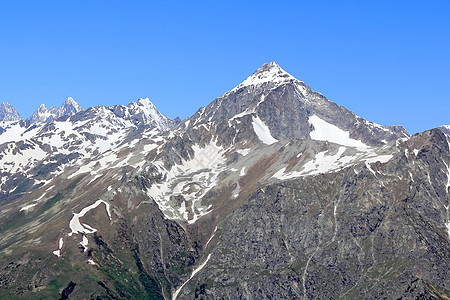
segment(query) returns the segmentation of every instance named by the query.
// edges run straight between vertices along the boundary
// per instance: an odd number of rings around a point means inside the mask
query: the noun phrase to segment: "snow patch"
[[[61,250],[63,246],[63,238],[60,238],[59,241],[58,246],[58,250],[56,250],[52,252],[55,256],[60,257],[61,253]]]
[[[315,129],[309,133],[312,140],[327,141],[346,146],[359,148],[366,149],[370,147],[358,140],[353,139],[349,137],[349,132],[341,129],[336,126],[329,123],[323,120],[317,116],[314,115],[309,117],[308,121]]]
[[[34,203],[32,204],[31,204],[21,208],[20,211],[26,211],[37,205],[39,203]]]
[[[261,119],[257,116],[253,116],[252,119],[253,120],[252,125],[255,132],[259,139],[264,143],[270,145],[277,142],[279,141],[274,138],[273,138],[267,125],[263,123]]]
[[[86,252],[88,248],[87,246],[88,244],[88,240],[86,236],[84,234],[82,240],[80,243],[83,248],[84,248],[84,252]]]
[[[237,150],[235,151],[243,156],[246,156],[251,150],[252,149],[239,149]]]
[[[85,233],[83,234],[93,233],[97,231],[96,229],[86,224],[82,224],[79,219],[85,215],[85,214],[91,210],[96,208],[97,207],[102,203],[104,203],[110,220],[111,220],[110,205],[106,202],[102,200],[97,200],[95,203],[87,207],[83,208],[80,212],[81,213],[73,213],[73,216],[69,224],[70,230],[71,228],[71,233],[68,234],[68,236],[72,236],[72,234]]]

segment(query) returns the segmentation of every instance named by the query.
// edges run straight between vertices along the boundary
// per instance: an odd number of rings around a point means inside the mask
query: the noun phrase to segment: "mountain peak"
[[[69,110],[70,112],[70,114],[74,114],[82,110],[83,110],[79,104],[71,97],[68,97],[59,109],[62,111],[63,110]],[[62,113],[62,115],[66,115],[66,113]]]
[[[68,97],[63,104],[63,105],[66,104],[70,104],[75,105],[73,104],[78,104],[72,97]]]
[[[256,72],[260,70],[264,70],[265,72],[265,70],[276,69],[277,71],[280,70],[284,71],[279,65],[279,64],[274,61],[271,62],[267,63],[264,63]]]
[[[292,81],[299,81],[290,74],[284,70],[274,61],[264,64],[234,89],[231,91],[235,91],[244,87],[251,86],[258,86],[266,84],[275,86]]]
[[[156,108],[152,102],[150,101],[148,97],[146,98],[139,98],[137,101],[137,103],[146,107],[149,107]]]
[[[149,98],[139,98],[137,101],[129,103],[127,106],[130,114],[136,122],[153,126],[163,131],[167,131],[175,124],[174,121],[167,117],[162,115],[156,107],[150,100]]]
[[[17,111],[9,102],[5,102],[0,105],[0,121],[17,121],[22,119]]]

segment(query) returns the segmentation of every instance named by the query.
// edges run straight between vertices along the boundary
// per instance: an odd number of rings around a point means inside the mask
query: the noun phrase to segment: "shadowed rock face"
[[[0,182],[4,197],[0,204],[0,297],[67,297],[71,299],[133,298],[172,299],[258,299],[411,298],[436,299],[450,297],[450,219],[450,137],[441,130],[435,129],[411,136],[400,126],[386,127],[365,120],[330,101],[284,71],[275,62],[264,65],[242,83],[179,124],[160,115],[147,98],[126,106],[95,107],[41,127],[27,128],[28,134],[38,132],[32,137],[0,145],[0,165],[8,175],[8,181]],[[25,166],[3,163],[8,159],[39,149],[53,153]],[[5,131],[18,130],[26,125],[9,124]],[[57,147],[55,132],[64,142],[62,147]]]

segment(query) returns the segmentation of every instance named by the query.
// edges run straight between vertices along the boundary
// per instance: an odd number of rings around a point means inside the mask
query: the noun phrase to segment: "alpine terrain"
[[[10,104],[3,104],[0,109],[0,290],[1,299],[333,299],[337,298],[392,299],[448,299],[450,295],[450,146],[449,126],[445,126],[411,136],[403,127],[375,124],[332,102],[272,62],[262,66],[240,84],[183,121],[163,116],[147,98],[122,106],[98,106],[83,110],[71,97],[59,108],[42,106],[24,122]]]

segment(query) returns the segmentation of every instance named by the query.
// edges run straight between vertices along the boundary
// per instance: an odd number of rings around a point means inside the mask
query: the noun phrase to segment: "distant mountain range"
[[[450,134],[450,126],[444,126],[411,136],[402,126],[379,126],[330,101],[272,62],[262,66],[240,84],[185,120],[171,119],[162,115],[148,99],[140,99],[125,106],[97,106],[84,110],[70,97],[59,108],[42,106],[24,122],[11,105],[5,102],[0,108],[0,289],[0,298],[139,299],[367,299],[394,298],[445,299],[450,297]]]

